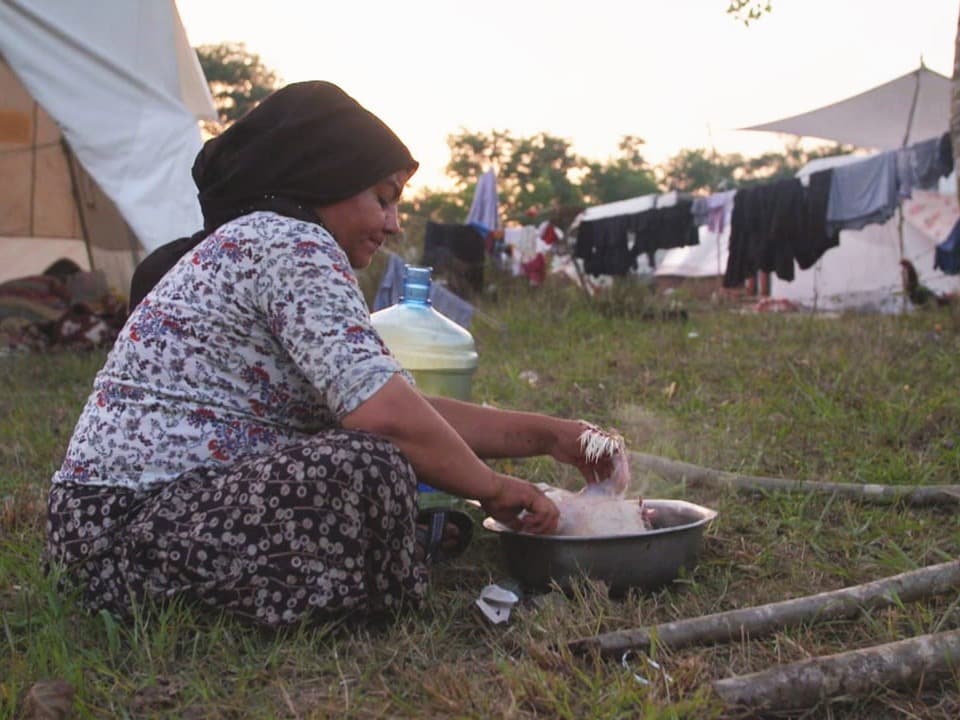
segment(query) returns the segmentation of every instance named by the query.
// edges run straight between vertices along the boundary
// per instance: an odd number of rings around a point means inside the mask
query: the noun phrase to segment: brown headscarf
[[[269,210],[312,222],[319,222],[312,208],[345,200],[402,169],[411,174],[419,167],[409,151],[389,127],[334,84],[320,81],[293,83],[271,94],[223,133],[207,142],[197,156],[192,171],[204,220],[204,229],[191,237],[178,239],[154,251],[138,265],[131,284],[130,303],[131,310],[179,259],[222,224],[255,210]]]

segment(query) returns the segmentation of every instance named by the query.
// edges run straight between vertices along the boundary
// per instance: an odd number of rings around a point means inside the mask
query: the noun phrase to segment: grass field
[[[875,579],[955,558],[960,550],[960,521],[954,508],[929,509],[868,505],[832,496],[771,494],[763,496],[692,490],[635,473],[633,491],[651,497],[679,497],[718,509],[697,568],[690,576],[662,591],[613,600],[599,584],[585,582],[572,592],[526,597],[505,627],[488,625],[472,603],[487,582],[505,580],[497,539],[481,529],[465,556],[435,569],[429,608],[378,627],[338,624],[302,627],[276,636],[176,606],[120,626],[108,616],[85,616],[54,590],[39,568],[45,493],[103,354],[5,358],[0,364],[0,567],[0,718],[17,717],[34,682],[62,678],[76,690],[71,717],[86,718],[704,718],[733,716],[707,692],[711,681],[793,661],[960,627],[960,597],[944,596],[830,623],[813,623],[752,641],[653,653],[670,680],[638,664],[574,657],[562,645],[578,637],[791,598]],[[481,359],[474,386],[474,399],[501,406],[579,417],[621,430],[632,449],[744,474],[863,483],[910,484],[956,483],[960,477],[960,316],[956,310],[919,312],[900,317],[746,314],[730,306],[687,304],[688,320],[642,320],[652,301],[641,288],[624,288],[604,300],[589,300],[572,287],[532,289],[501,278],[478,305],[498,323],[476,322],[473,329]],[[804,716],[847,718],[960,718],[960,686],[957,675],[902,692],[880,687],[868,698],[826,702]],[[578,482],[547,459],[500,464],[526,479],[571,485]]]

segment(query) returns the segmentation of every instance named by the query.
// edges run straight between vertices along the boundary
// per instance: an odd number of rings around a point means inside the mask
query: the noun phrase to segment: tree
[[[207,79],[220,118],[221,128],[206,128],[215,134],[239,118],[279,86],[280,81],[275,72],[264,65],[259,55],[248,51],[244,43],[223,43],[216,45],[205,45],[195,48],[202,69]]]
[[[767,13],[771,12],[772,8],[772,4],[771,0],[730,0],[726,12],[730,14],[747,25],[752,21],[757,20]]]
[[[600,204],[658,192],[658,184],[652,168],[648,165],[641,152],[641,147],[645,141],[635,136],[623,136],[618,146],[621,155],[605,163],[593,162],[587,163],[587,171],[581,182],[584,200],[592,204]]]
[[[668,189],[689,193],[709,193],[733,188],[736,183],[737,169],[743,166],[743,158],[740,154],[723,155],[701,148],[695,149],[683,149],[664,163],[659,169],[663,183]]]
[[[808,150],[802,149],[799,140],[788,145],[783,153],[771,152],[747,159],[738,153],[723,155],[703,149],[685,149],[669,159],[659,168],[663,184],[670,189],[683,192],[706,194],[729,189],[796,177],[796,173],[809,162],[816,158],[852,153],[853,148],[839,144]]]
[[[473,185],[460,190],[448,191],[440,191],[429,188],[424,188],[400,203],[399,209],[401,216],[404,220],[411,216],[417,216],[441,223],[461,223],[466,219],[476,182]]]
[[[457,192],[470,199],[480,174],[491,168],[497,175],[501,217],[505,221],[524,221],[529,210],[539,213],[545,208],[561,205],[573,205],[582,203],[582,192],[573,178],[584,169],[583,160],[573,153],[567,140],[542,133],[526,138],[516,138],[504,130],[482,133],[462,129],[459,133],[449,136],[447,141],[451,151],[451,159],[446,168],[447,175],[453,180]],[[468,198],[465,202],[464,216],[469,202]]]
[[[502,170],[507,182],[502,183],[503,201],[511,216],[516,220],[529,211],[539,212],[548,207],[576,205],[582,203],[582,193],[579,186],[574,183],[571,176],[583,167],[583,160],[572,152],[569,141],[542,132],[529,138],[522,138],[514,143],[513,150]]]

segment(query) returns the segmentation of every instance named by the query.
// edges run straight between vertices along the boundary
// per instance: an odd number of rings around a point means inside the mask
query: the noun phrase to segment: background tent
[[[698,227],[700,244],[669,249],[658,260],[654,275],[658,290],[670,288],[685,288],[691,295],[707,297],[722,289],[722,280],[729,252],[730,227],[728,222],[722,232],[711,231],[705,224]]]
[[[87,0],[81,3],[53,3],[40,0],[4,0],[0,5],[0,168],[5,186],[0,201],[0,279],[38,273],[59,256],[71,257],[84,267],[103,270],[112,286],[125,294],[133,266],[143,254],[168,241],[197,230],[203,223],[189,169],[202,142],[196,119],[216,119],[216,112],[196,56],[189,44],[173,0]]]
[[[921,65],[918,69],[871,89],[835,103],[797,115],[770,122],[740,129],[784,133],[823,139],[865,148],[892,150],[940,135],[947,130],[951,92],[949,79]]]
[[[845,230],[840,233],[840,245],[827,251],[815,266],[805,271],[797,269],[794,281],[788,283],[771,276],[771,295],[824,309],[871,309],[883,311],[898,311],[904,308],[899,262],[902,257],[913,262],[923,283],[938,291],[956,291],[958,280],[933,270],[933,248],[947,237],[938,229],[916,222],[921,210],[920,194],[903,202],[899,213],[883,225],[869,225],[858,231]],[[860,147],[888,151],[943,135],[949,128],[951,87],[949,79],[921,65],[918,69],[871,89],[827,106],[787,118],[742,129],[786,133],[835,141]],[[860,160],[863,156],[852,155],[814,160],[797,174],[802,178],[818,170]],[[941,182],[942,187],[955,188],[954,183]],[[932,196],[927,195],[923,202],[930,204]]]

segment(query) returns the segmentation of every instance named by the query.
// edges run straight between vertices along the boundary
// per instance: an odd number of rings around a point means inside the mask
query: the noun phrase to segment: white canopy
[[[85,216],[85,206],[104,194],[133,231],[136,242],[148,251],[180,236],[196,231],[203,224],[190,171],[201,141],[197,118],[216,119],[216,112],[196,55],[190,46],[173,0],[85,0],[81,2],[56,2],[52,0],[3,0],[0,4],[0,80],[0,162],[6,187],[0,202],[0,237],[74,237],[94,245],[118,245],[104,236],[116,232],[116,222],[97,223]],[[56,212],[64,214],[65,222],[56,221]]]
[[[794,116],[740,129],[745,130],[776,132],[823,139],[865,148],[890,150],[941,135],[948,130],[951,83],[950,79],[922,66],[915,70],[881,85],[838,102]]]

